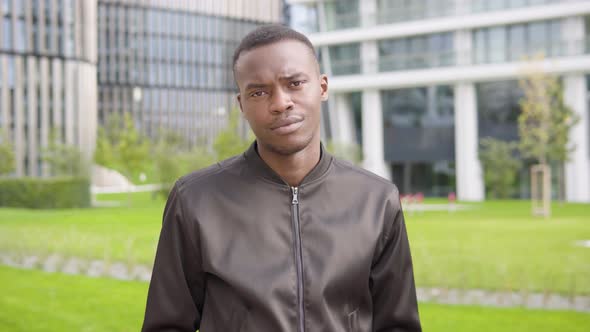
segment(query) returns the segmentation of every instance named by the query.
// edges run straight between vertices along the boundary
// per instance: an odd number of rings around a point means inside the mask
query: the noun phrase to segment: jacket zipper
[[[304,302],[303,295],[304,293],[303,274],[302,250],[300,229],[299,210],[298,187],[291,187],[292,195],[292,212],[293,230],[295,238],[295,251],[297,274],[298,307],[299,317],[299,331],[304,332],[305,330]]]

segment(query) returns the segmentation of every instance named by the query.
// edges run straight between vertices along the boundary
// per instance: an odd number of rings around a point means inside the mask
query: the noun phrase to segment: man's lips
[[[271,127],[271,131],[277,134],[282,135],[289,134],[297,130],[301,126],[303,121],[303,117],[295,115],[293,115],[276,121]]]

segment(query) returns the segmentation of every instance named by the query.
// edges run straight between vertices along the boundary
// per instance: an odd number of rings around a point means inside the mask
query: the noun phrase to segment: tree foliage
[[[247,135],[249,139],[245,139],[240,133],[239,122],[239,113],[236,109],[230,112],[227,127],[219,133],[214,142],[213,146],[217,160],[223,160],[243,152],[247,149],[253,140],[253,135],[249,132]]]
[[[518,146],[518,142],[507,142],[491,138],[485,138],[480,141],[480,148],[479,157],[483,167],[486,190],[491,198],[509,198],[512,193],[513,185],[517,177],[517,173],[521,166],[520,160],[514,157],[514,153]]]
[[[9,135],[1,131],[0,132],[0,176],[9,174],[13,172],[15,168],[15,157],[13,145],[12,145],[10,140]]]
[[[98,134],[94,159],[97,164],[110,168],[116,169],[129,178],[145,170],[150,152],[150,143],[148,138],[141,133],[136,127],[130,114],[126,113],[123,117],[116,115],[109,116],[106,124],[98,129]]]
[[[361,149],[359,145],[355,143],[343,143],[335,141],[329,140],[326,144],[326,150],[335,156],[342,159],[349,161],[354,164],[359,165],[362,159],[362,154]]]
[[[579,117],[564,103],[562,87],[557,77],[548,75],[540,71],[535,71],[529,73],[520,83],[525,95],[521,101],[522,112],[518,119],[518,125],[520,140],[519,150],[524,158],[530,158],[541,164],[552,162],[562,163],[567,161],[570,154],[576,147],[568,142],[570,129],[579,121]]]
[[[54,128],[50,134],[48,146],[44,148],[41,154],[41,158],[48,166],[52,175],[55,176],[64,176],[85,177],[89,177],[89,166],[87,160],[85,160],[83,154],[78,147],[62,143],[58,134],[58,130]]]
[[[157,180],[163,187],[159,192],[162,196],[166,197],[175,181],[180,177],[191,172],[208,166],[215,162],[214,156],[203,147],[197,146],[190,148],[185,139],[177,133],[171,131],[167,131],[162,134],[155,148],[154,159]]]

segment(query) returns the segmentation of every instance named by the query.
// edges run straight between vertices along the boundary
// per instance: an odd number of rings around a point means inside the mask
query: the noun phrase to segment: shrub
[[[7,207],[17,207],[43,209],[60,208],[78,208],[90,206],[90,183],[87,178],[77,177],[63,177],[59,178],[0,178],[0,206]]]

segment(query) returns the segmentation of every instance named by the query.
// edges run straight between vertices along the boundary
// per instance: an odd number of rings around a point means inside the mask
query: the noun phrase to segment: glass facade
[[[359,0],[331,0],[325,2],[324,5],[326,25],[326,30],[338,30],[359,27],[360,25],[360,19]]]
[[[332,75],[340,75],[361,74],[361,68],[360,43],[353,43],[351,44],[346,44],[329,47],[330,62],[332,70]]]
[[[289,26],[298,31],[305,34],[319,32],[318,11],[316,4],[304,4],[296,4],[288,5],[287,13],[286,18]]]
[[[384,122],[384,152],[385,160],[391,164],[393,181],[398,185],[402,193],[411,193],[422,192],[427,195],[444,196],[454,190],[454,161],[455,157],[454,126],[454,91],[452,86],[443,85],[425,87],[391,90],[385,90],[381,92]]]
[[[22,1],[0,0],[0,129],[9,136],[15,148],[16,176],[43,176],[51,175],[41,160],[41,154],[50,141],[50,133],[54,133],[60,142],[80,148],[88,156],[94,145],[93,134],[80,128],[93,128],[95,105],[80,105],[88,100],[82,100],[81,95],[92,96],[96,88],[94,84],[96,78],[92,76],[95,61],[91,49],[91,42],[84,39],[82,28],[95,29],[86,21],[81,13],[94,11],[92,3],[69,0],[38,0]]]
[[[566,48],[562,39],[562,29],[560,20],[551,20],[549,21],[543,21],[502,26],[479,29],[474,30],[472,34],[473,38],[474,62],[478,64],[485,63],[496,63],[510,61],[520,61],[528,57],[538,56],[551,57],[565,55]]]
[[[148,135],[153,137],[159,134],[161,129],[174,130],[184,135],[194,144],[206,140],[210,143],[217,131],[224,127],[227,113],[235,106],[236,91],[231,66],[233,52],[244,34],[264,23],[198,13],[154,7],[134,6],[108,2],[99,2],[98,13],[98,41],[99,45],[98,72],[99,94],[99,118],[101,122],[110,113],[132,112],[138,125]]]
[[[499,82],[488,82],[476,84],[476,93],[478,113],[478,132],[479,138],[489,137],[511,141],[518,139],[518,117],[521,111],[520,100],[524,94],[517,81],[501,81]]]
[[[455,12],[454,10],[455,0],[377,0],[377,24],[388,24],[392,23],[430,18],[451,15]]]
[[[379,57],[379,71],[390,71],[449,66],[454,64],[453,33],[441,33],[437,34],[415,36],[411,37],[378,41]]]
[[[412,161],[419,162],[441,160],[454,160],[454,94],[452,86],[435,86],[382,91],[381,96],[383,109],[385,145],[385,159],[389,161]]]

